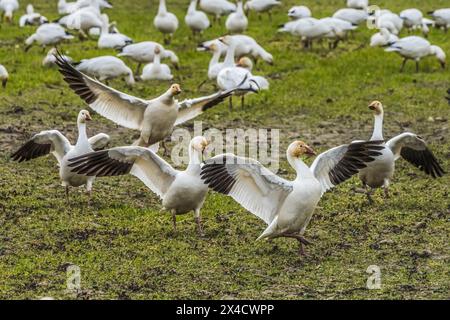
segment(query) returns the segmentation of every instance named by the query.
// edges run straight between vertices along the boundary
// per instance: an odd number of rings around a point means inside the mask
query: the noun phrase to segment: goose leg
[[[197,90],[200,90],[203,85],[209,80],[207,79],[206,79],[200,83],[197,88]]]
[[[241,97],[241,108],[244,108],[245,106],[245,97],[243,94]]]
[[[69,186],[66,186],[65,188],[66,200],[67,204],[69,204]]]
[[[177,231],[176,222],[176,214],[175,210],[173,210],[171,211],[172,215],[172,220],[174,233],[175,232]]]
[[[230,112],[233,108],[233,105],[232,96],[230,96],[229,99],[229,106]]]
[[[140,61],[137,66],[137,68],[135,72],[135,75],[139,75],[141,66],[141,65]]]
[[[389,181],[387,180],[386,179],[383,186],[384,194],[385,199],[389,199],[390,198],[389,191]]]
[[[400,71],[401,72],[403,72],[407,61],[407,58],[404,58]]]
[[[201,216],[200,213],[200,209],[195,209],[195,220],[197,225],[198,233],[200,237],[203,237],[204,235],[202,224]]]
[[[419,71],[419,61],[416,61],[416,73],[420,72]]]
[[[92,186],[93,182],[92,180],[88,180],[86,184],[86,189],[88,197],[87,205],[90,206],[92,195]]]

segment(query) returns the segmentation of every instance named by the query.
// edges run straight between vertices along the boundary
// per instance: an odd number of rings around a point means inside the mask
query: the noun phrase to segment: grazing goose
[[[103,21],[99,10],[98,10],[93,7],[84,7],[74,12],[68,16],[64,17],[63,23],[67,26],[68,29],[75,30],[79,31],[81,39],[85,39],[89,37],[89,31],[94,28],[101,29],[103,25]]]
[[[237,10],[234,12],[230,13],[230,14],[227,19],[225,25],[227,30],[232,33],[241,33],[245,31],[247,29],[248,25],[248,20],[245,14],[243,9],[243,5],[242,1],[237,1]]]
[[[172,80],[173,76],[169,67],[167,64],[161,64],[160,59],[161,59],[160,55],[161,51],[159,47],[155,47],[155,52],[154,61],[144,67],[142,74],[139,79],[146,81],[147,80]]]
[[[303,19],[304,18],[308,18],[312,16],[311,10],[308,7],[304,6],[293,6],[295,7],[291,7],[288,12],[288,17],[293,20]]]
[[[263,220],[268,226],[258,239],[284,237],[297,239],[300,245],[300,254],[305,255],[303,244],[311,243],[302,236],[323,193],[348,179],[362,169],[377,156],[380,142],[355,142],[330,149],[318,156],[309,168],[302,160],[302,157],[315,155],[313,149],[301,141],[295,141],[288,148],[286,154],[288,162],[296,172],[297,178],[293,181],[289,181],[277,176],[253,159],[238,157],[232,154],[222,154],[207,160],[202,168],[201,177],[209,187],[216,191],[230,196],[246,209]]]
[[[399,38],[395,35],[390,33],[388,29],[382,28],[379,32],[371,36],[370,45],[372,47],[382,47],[386,46],[391,43],[393,43],[399,40]]]
[[[442,69],[445,69],[446,63],[446,54],[440,47],[430,44],[430,42],[423,38],[416,36],[411,36],[402,38],[395,42],[391,43],[389,47],[384,50],[390,52],[396,52],[404,58],[400,72],[403,72],[407,60],[414,60],[416,63],[416,72],[419,72],[419,63],[421,59],[427,56],[431,55],[436,57],[439,61],[441,65]]]
[[[201,9],[207,13],[208,13],[214,16],[214,21],[218,21],[220,24],[220,19],[222,15],[227,15],[235,11],[236,11],[236,5],[226,0],[200,0],[199,3]]]
[[[368,13],[364,10],[355,9],[351,8],[343,8],[345,9],[341,9],[334,13],[333,18],[336,18],[347,21],[355,25],[358,25],[362,23],[367,20],[368,16]]]
[[[122,49],[118,56],[122,57],[126,57],[138,62],[138,65],[135,74],[139,74],[140,72],[141,65],[153,62],[155,49],[157,47],[159,47],[161,51],[161,59],[169,59],[177,70],[179,67],[179,60],[176,54],[172,51],[166,49],[160,44],[156,42],[150,41],[146,41],[133,44],[129,45],[123,48]]]
[[[106,14],[102,14],[102,19],[103,23],[100,36],[98,40],[98,48],[102,49],[109,48],[116,49],[120,49],[128,45],[133,43],[133,40],[127,36],[120,33],[110,33],[109,27],[110,29],[109,19]]]
[[[0,11],[2,11],[2,19],[5,19],[8,23],[12,23],[13,21],[13,12],[19,9],[19,4],[17,0],[0,0]]]
[[[245,2],[245,10],[247,15],[249,15],[250,11],[253,11],[259,14],[265,12],[267,12],[270,20],[272,19],[271,12],[271,11],[274,7],[281,6],[282,2],[275,0],[250,0]]]
[[[376,157],[374,161],[365,168],[360,171],[359,176],[362,182],[368,198],[371,203],[372,201],[371,196],[373,189],[382,187],[384,189],[386,198],[388,195],[388,188],[394,173],[395,165],[395,161],[401,157],[420,169],[434,178],[443,176],[444,172],[438,162],[421,137],[413,133],[406,132],[394,137],[383,145],[382,154]],[[375,121],[373,134],[370,140],[373,141],[384,140],[383,135],[383,117],[384,113],[382,104],[377,100],[369,104],[369,109],[374,112]],[[368,186],[371,190],[366,190]]]
[[[200,173],[203,153],[209,142],[203,137],[199,136],[192,139],[189,145],[189,164],[185,171],[180,171],[175,169],[163,159],[149,149],[136,146],[122,147],[86,154],[69,160],[73,172],[89,176],[114,176],[132,174],[144,183],[147,187],[161,198],[163,207],[172,213],[173,221],[173,227],[176,232],[176,215],[183,214],[194,211],[199,234],[203,235],[200,212],[209,189],[200,178]]]
[[[74,37],[66,32],[65,29],[58,24],[54,23],[47,23],[49,24],[44,24],[38,27],[34,34],[29,37],[25,40],[25,51],[29,50],[35,42],[39,45],[43,47],[43,51],[47,45],[56,45],[65,40],[70,40],[74,38]]]
[[[59,0],[58,3],[58,13],[61,15],[70,14],[74,12],[80,8],[79,5],[78,1],[70,2],[65,1],[67,0]]]
[[[94,177],[88,177],[71,172],[68,166],[68,159],[98,150],[104,148],[109,142],[109,136],[103,133],[98,134],[88,139],[86,131],[86,121],[91,120],[91,116],[87,110],[80,111],[77,119],[78,131],[78,137],[76,145],[72,145],[69,141],[62,133],[57,130],[42,131],[34,136],[17,151],[11,157],[12,160],[20,162],[37,158],[52,153],[58,161],[59,173],[62,184],[66,189],[66,195],[68,201],[69,199],[69,187],[77,187],[85,185],[90,198]]]
[[[444,28],[445,32],[446,31],[450,28],[450,8],[442,8],[444,9],[440,9],[433,11],[427,13],[435,20],[435,24],[437,27]]]
[[[6,88],[7,83],[9,79],[9,75],[6,68],[2,65],[0,63],[0,79],[2,83],[2,87],[5,88]]]
[[[23,27],[27,25],[41,25],[45,23],[48,23],[48,19],[40,14],[39,13],[35,13],[34,10],[33,5],[29,4],[28,4],[26,8],[26,14],[20,17],[19,22],[19,27]]]
[[[386,29],[391,33],[395,35],[399,34],[403,27],[403,20],[398,15],[391,12],[386,12],[382,11],[384,12],[378,13],[378,16],[372,16],[368,17],[368,23],[369,23],[373,26],[378,29]]]
[[[404,27],[408,28],[409,29],[416,29],[421,27],[422,23],[423,15],[421,11],[415,8],[410,8],[412,9],[406,9],[400,12],[399,16],[403,19],[404,23]]]
[[[361,9],[366,10],[369,5],[369,1],[367,0],[347,0],[347,7],[350,8],[357,9]]]
[[[165,0],[159,0],[159,7],[158,12],[153,21],[155,28],[162,32],[164,36],[164,44],[170,44],[173,34],[178,28],[178,19],[174,14],[167,11],[166,4]]]
[[[52,50],[51,48],[44,59],[43,58],[42,65],[45,67],[51,67],[56,66],[56,59],[55,55],[57,54],[57,50],[56,48],[52,48]],[[74,60],[70,57],[65,55],[62,55],[62,58],[70,63],[74,62],[72,61]]]
[[[146,147],[152,146],[156,149],[158,143],[171,134],[173,127],[190,120],[201,114],[206,110],[216,105],[232,94],[237,89],[244,90],[240,88],[236,88],[223,92],[219,92],[206,97],[185,100],[179,103],[175,98],[181,91],[180,86],[176,84],[171,85],[169,89],[159,97],[149,100],[142,99],[120,92],[101,83],[85,75],[61,58],[57,56],[57,63],[65,80],[69,85],[90,107],[101,115],[123,127],[140,131],[140,137],[135,141],[134,145]]]
[[[285,23],[279,26],[279,28],[276,32],[283,33],[290,33],[291,35],[295,35],[294,31],[297,27],[297,25],[305,24],[308,20],[309,21],[308,23],[312,24],[317,23],[318,19],[311,17],[304,17],[306,18],[297,19]]]
[[[77,63],[75,68],[79,71],[83,72],[93,77],[97,78],[101,81],[106,81],[116,78],[123,78],[129,86],[133,86],[135,82],[134,76],[132,70],[120,59],[116,57],[112,56],[101,56],[93,58],[80,60],[82,62]],[[58,59],[56,59],[56,63],[58,66]]]
[[[292,32],[293,35],[301,37],[302,41],[304,44],[304,48],[312,48],[313,40],[319,40],[325,38],[331,37],[335,37],[336,33],[334,27],[330,24],[325,21],[309,18],[297,20],[294,28]]]
[[[191,29],[194,37],[198,34],[200,34],[205,30],[210,27],[210,22],[207,15],[203,12],[199,10],[196,9],[197,4],[198,0],[191,0],[188,9],[187,13],[185,17],[185,22],[187,26]]]
[[[348,33],[357,29],[358,27],[354,25],[347,21],[335,18],[330,17],[326,17],[319,20],[329,25],[328,26],[333,30],[326,35],[326,37],[334,42],[330,43],[330,48],[336,48],[339,42],[339,41],[343,40],[347,37]]]

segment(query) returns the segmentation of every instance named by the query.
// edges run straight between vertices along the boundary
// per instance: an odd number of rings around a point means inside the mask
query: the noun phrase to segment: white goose
[[[72,145],[66,137],[60,132],[56,130],[43,131],[35,135],[17,151],[11,157],[12,160],[20,162],[26,161],[40,157],[52,153],[58,161],[59,169],[59,173],[62,184],[66,189],[66,196],[68,201],[69,193],[69,187],[77,187],[85,185],[90,198],[93,182],[96,177],[88,177],[71,172],[68,166],[68,159],[103,148],[107,145],[110,139],[108,135],[101,133],[88,139],[86,131],[86,121],[91,120],[91,116],[87,110],[80,111],[77,119],[78,131],[78,137],[76,145]]]
[[[45,58],[43,59],[42,64],[45,67],[51,67],[56,66],[56,59],[55,55],[57,54],[57,49],[55,48],[53,48],[49,50]],[[70,57],[65,55],[62,55],[62,58],[70,63],[74,62],[72,61],[74,60]]]
[[[219,62],[221,56],[221,52],[218,47],[217,43],[212,43],[206,48],[213,53],[208,67],[208,79],[211,80],[216,80],[217,76],[219,73],[223,68],[223,62]]]
[[[127,174],[132,174],[144,183],[147,187],[161,198],[163,207],[172,213],[174,231],[176,231],[176,215],[183,214],[194,211],[196,223],[198,227],[198,234],[203,235],[200,212],[208,192],[208,188],[200,178],[200,173],[203,153],[209,142],[203,137],[199,136],[192,139],[189,145],[189,164],[185,171],[180,171],[175,169],[163,159],[147,148],[135,146],[114,148],[107,150],[86,154],[69,160],[71,162],[72,172],[89,176],[115,176]]]
[[[371,163],[365,168],[360,171],[359,176],[365,189],[370,188],[366,193],[370,202],[372,202],[371,196],[373,189],[382,187],[384,189],[386,198],[388,195],[388,188],[394,173],[395,167],[395,161],[401,157],[420,169],[434,178],[443,176],[444,171],[432,153],[428,148],[423,138],[413,133],[405,132],[391,139],[383,145],[382,154],[376,157],[374,162]],[[384,113],[382,104],[377,100],[369,104],[369,109],[374,111],[375,122],[374,123],[374,130],[370,140],[384,140],[383,135],[383,119]]]
[[[348,8],[361,9],[366,10],[369,5],[369,1],[367,0],[347,0],[347,6]]]
[[[291,7],[288,12],[288,17],[293,20],[296,20],[304,18],[308,18],[312,16],[311,10],[307,7],[305,6],[293,6],[295,7]]]
[[[43,47],[44,51],[46,46],[51,45],[55,45],[65,40],[70,40],[74,38],[74,37],[66,32],[65,29],[58,24],[54,23],[47,23],[49,24],[44,24],[38,27],[34,34],[29,37],[25,40],[25,51],[29,50],[35,42],[39,45]]]
[[[359,27],[354,25],[347,21],[335,18],[330,17],[326,17],[319,20],[329,25],[332,30],[325,36],[329,39],[334,41],[330,44],[330,48],[336,48],[339,42],[339,41],[343,40],[347,37],[348,33],[357,29]]]
[[[34,11],[33,5],[29,4],[28,4],[26,8],[26,14],[20,17],[19,22],[19,27],[23,27],[27,25],[40,25],[46,23],[48,23],[48,19],[40,14],[35,12]]]
[[[248,20],[245,14],[243,8],[243,4],[241,0],[237,1],[237,9],[236,11],[231,13],[227,18],[225,25],[227,30],[232,33],[241,33],[243,32],[247,29],[248,25]]]
[[[145,81],[150,80],[172,80],[173,76],[169,67],[167,64],[161,64],[160,59],[161,59],[160,55],[161,51],[158,45],[155,49],[155,56],[153,62],[145,66],[143,69],[142,76],[141,74],[140,79]]]
[[[248,16],[250,11],[253,11],[259,14],[265,12],[267,12],[270,19],[271,21],[272,17],[271,14],[271,10],[275,7],[281,6],[283,4],[279,1],[275,0],[250,0],[245,2],[245,10]]]
[[[70,2],[65,1],[67,0],[59,0],[58,3],[58,13],[61,15],[70,14],[74,12],[79,9],[78,1]]]
[[[110,33],[109,27],[110,29],[109,19],[106,14],[102,14],[102,19],[103,23],[100,36],[98,40],[98,48],[103,49],[107,48],[118,49],[122,48],[128,45],[133,43],[133,40],[127,36],[120,33]]]
[[[87,7],[84,7],[76,11],[60,20],[60,24],[66,24],[67,28],[73,30],[77,30],[82,38],[88,38],[90,30],[95,28],[97,29],[101,29],[103,25],[103,21],[99,10],[91,6]]]
[[[334,13],[333,17],[336,18],[347,21],[355,25],[358,25],[362,23],[367,20],[368,16],[368,13],[364,10],[349,8],[343,8],[345,9],[341,9]]]
[[[395,35],[391,33],[390,33],[388,29],[382,28],[379,32],[371,36],[370,45],[372,47],[382,47],[395,42],[399,40],[399,38]]]
[[[403,19],[404,23],[404,25],[407,29],[412,30],[421,29],[425,37],[426,35],[427,37],[429,30],[426,20],[424,21],[423,13],[419,10],[415,8],[410,8],[412,9],[406,9],[401,12],[400,12],[399,16]]]
[[[395,35],[399,34],[403,27],[403,19],[401,19],[399,15],[389,12],[382,11],[382,12],[377,15],[368,17],[368,22],[375,27],[379,29],[386,29],[391,33]]]
[[[444,9],[440,9],[433,11],[427,13],[431,16],[432,16],[435,21],[436,26],[444,28],[447,31],[450,27],[450,8],[442,8]]]
[[[400,72],[403,72],[407,60],[414,60],[416,63],[416,72],[419,72],[419,63],[421,59],[427,56],[435,56],[440,63],[442,68],[445,69],[446,65],[446,54],[440,47],[430,44],[430,42],[423,38],[416,36],[411,36],[402,38],[395,42],[391,43],[389,47],[384,50],[390,52],[396,52],[404,58]]]
[[[135,82],[134,76],[132,70],[120,59],[116,57],[112,56],[101,56],[97,57],[88,59],[84,59],[76,65],[76,69],[89,75],[97,78],[101,81],[106,81],[116,78],[123,78],[129,86],[133,86]],[[58,58],[56,62],[58,65]]]
[[[0,11],[2,11],[2,19],[4,18],[8,23],[12,23],[13,21],[13,17],[14,11],[18,10],[19,8],[19,4],[17,0],[0,0]]]
[[[191,0],[185,18],[185,22],[187,26],[191,29],[194,36],[194,38],[196,34],[200,34],[205,30],[210,27],[210,22],[207,15],[203,12],[199,10],[196,8],[198,0]]]
[[[305,48],[312,48],[313,40],[318,40],[329,37],[336,37],[335,27],[325,21],[310,18],[306,18],[297,20],[293,31],[292,32],[293,35],[301,37]]]
[[[310,221],[313,213],[323,194],[329,189],[345,181],[355,174],[376,156],[380,154],[378,151],[380,142],[356,142],[331,149],[318,156],[309,168],[302,160],[302,157],[315,155],[313,149],[301,141],[295,141],[288,148],[286,154],[289,164],[295,169],[297,177],[294,181],[289,181],[277,176],[253,159],[238,157],[232,154],[219,155],[207,160],[202,168],[201,177],[209,187],[216,191],[230,196],[246,209],[264,221],[268,226],[258,239],[285,237],[294,238],[299,241],[301,255],[305,254],[303,244],[311,243],[303,237],[304,232]]]
[[[123,48],[122,49],[118,56],[123,57],[127,57],[139,63],[135,72],[135,73],[139,75],[141,65],[153,62],[155,49],[157,47],[159,47],[161,51],[161,59],[169,59],[177,70],[179,67],[179,59],[173,51],[165,49],[162,45],[156,42],[150,41],[146,41],[129,45]]]
[[[172,131],[175,126],[190,120],[201,114],[206,110],[216,105],[232,94],[237,89],[216,93],[209,96],[186,100],[179,102],[175,98],[181,91],[179,84],[173,84],[165,93],[158,97],[150,100],[146,100],[120,92],[101,83],[85,75],[64,60],[58,57],[57,62],[64,79],[75,92],[94,110],[108,119],[124,127],[140,131],[140,137],[135,141],[134,145],[147,147],[152,146],[156,149],[158,143],[167,137]]]
[[[174,14],[167,11],[166,4],[165,0],[160,0],[159,5],[158,12],[153,21],[154,25],[159,31],[163,33],[164,37],[164,43],[169,44],[173,35],[178,28],[178,19]]]
[[[3,88],[6,88],[7,83],[9,79],[9,75],[7,70],[4,66],[0,64],[0,79]]]
[[[218,21],[220,24],[220,19],[222,15],[227,15],[231,13],[232,12],[236,11],[236,5],[226,0],[200,0],[199,3],[201,9],[206,12],[212,15],[214,15],[214,21]]]

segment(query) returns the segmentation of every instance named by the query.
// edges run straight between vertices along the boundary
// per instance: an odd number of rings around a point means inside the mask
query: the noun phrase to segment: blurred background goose
[[[291,7],[288,12],[288,17],[293,20],[296,20],[304,18],[308,18],[312,16],[311,10],[307,7],[305,6],[293,6],[295,7]]]
[[[242,1],[237,1],[237,8],[235,12],[230,13],[228,17],[227,18],[225,25],[227,30],[231,33],[242,33],[247,29],[248,25],[248,20],[245,14],[243,9],[243,5]]]
[[[42,49],[45,50],[45,47],[49,45],[56,45],[65,40],[70,40],[74,38],[74,37],[66,32],[65,29],[58,24],[54,23],[47,23],[49,24],[44,24],[38,27],[34,34],[33,34],[25,40],[25,51],[28,51],[32,46],[35,42],[36,43],[44,48]]]
[[[13,23],[13,17],[14,11],[18,10],[19,8],[19,2],[16,0],[0,0],[0,10],[2,13],[2,19],[4,19],[9,23]]]
[[[444,9],[440,9],[433,11],[427,13],[435,20],[435,23],[436,27],[443,28],[446,32],[450,27],[450,8],[442,8]]]
[[[367,0],[347,0],[347,7],[350,8],[366,10],[369,5],[369,1]]]
[[[201,11],[196,8],[198,0],[191,0],[185,17],[185,21],[186,25],[190,28],[192,32],[194,37],[198,34],[200,34],[205,30],[210,27],[210,22],[208,17],[205,13]]]
[[[20,162],[27,161],[52,153],[58,161],[59,173],[62,184],[65,187],[67,200],[69,200],[69,187],[77,187],[85,185],[90,198],[92,187],[95,177],[88,177],[71,172],[68,166],[68,159],[74,157],[78,156],[104,148],[108,144],[110,139],[108,135],[101,133],[88,139],[86,131],[86,121],[92,120],[89,112],[85,110],[81,110],[78,115],[77,121],[78,131],[78,138],[76,144],[72,145],[68,139],[63,134],[57,130],[42,131],[35,135],[10,157],[12,160]]]
[[[148,80],[172,80],[173,76],[169,67],[167,64],[161,64],[160,59],[160,55],[161,51],[158,45],[155,49],[155,53],[153,62],[149,64],[144,67],[140,79],[145,81]]]
[[[198,136],[189,141],[189,163],[185,171],[177,170],[149,149],[136,146],[114,148],[107,150],[86,154],[69,160],[73,172],[84,175],[101,177],[131,174],[141,180],[147,187],[161,198],[164,209],[170,211],[172,215],[174,232],[176,229],[176,215],[183,214],[194,211],[195,218],[199,235],[203,235],[200,211],[207,195],[208,189],[200,177],[202,157],[208,142],[204,137]]]
[[[153,21],[155,28],[161,32],[164,36],[164,44],[170,44],[172,36],[178,28],[178,20],[176,16],[172,13],[167,11],[166,4],[165,0],[159,0],[159,5],[158,12]]]
[[[99,37],[97,46],[101,49],[109,48],[116,49],[120,49],[128,45],[133,43],[133,40],[127,36],[120,33],[110,33],[110,28],[109,19],[106,14],[102,14],[103,25],[102,25],[100,37]]]
[[[266,11],[268,15],[270,20],[272,19],[271,10],[275,7],[281,6],[283,4],[279,1],[275,0],[248,0],[250,1],[246,1],[244,8],[247,15],[249,15],[251,10],[258,14],[259,18],[261,18],[260,14]]]
[[[199,0],[199,5],[202,10],[209,14],[213,15],[214,17],[214,21],[220,23],[221,16],[223,15],[227,15],[235,11],[236,11],[236,5],[233,3],[226,0]]]
[[[372,36],[370,40],[370,46],[373,47],[383,47],[395,42],[399,40],[399,38],[395,35],[391,33],[390,33],[388,29],[382,28],[380,31],[373,35]]]
[[[333,14],[333,18],[336,18],[347,21],[355,25],[358,25],[366,21],[368,17],[368,13],[364,10],[349,8],[344,8],[337,11]]]
[[[56,66],[56,59],[55,55],[57,54],[57,49],[55,48],[53,48],[49,50],[47,54],[44,58],[42,62],[42,65],[45,67],[51,67]],[[74,60],[70,57],[66,55],[61,55],[63,59],[64,59],[70,63],[74,62],[72,61]]]
[[[3,88],[6,88],[7,83],[9,79],[9,75],[7,70],[4,66],[0,64],[0,79]]]
[[[35,12],[34,11],[33,5],[29,4],[28,4],[26,8],[26,14],[20,17],[19,22],[19,27],[23,27],[27,25],[40,25],[46,23],[48,23],[48,19],[40,14]]]

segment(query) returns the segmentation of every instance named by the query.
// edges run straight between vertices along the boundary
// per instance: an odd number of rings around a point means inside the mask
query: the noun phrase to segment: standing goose
[[[13,23],[13,12],[19,9],[19,4],[17,0],[0,0],[0,11],[2,11],[2,20],[4,19],[9,23]]]
[[[40,14],[35,12],[34,11],[33,5],[29,4],[28,4],[26,8],[26,14],[20,17],[19,22],[19,27],[23,27],[27,25],[41,25],[48,22],[48,19]]]
[[[446,31],[450,28],[450,8],[442,8],[444,9],[440,9],[433,11],[427,13],[431,16],[432,16],[435,21],[435,25],[438,27],[444,28],[445,32]]]
[[[120,33],[110,33],[110,28],[109,19],[106,14],[102,14],[102,18],[103,24],[101,30],[100,37],[99,37],[97,46],[101,49],[109,48],[116,49],[120,49],[128,45],[133,43],[132,39],[125,35]]]
[[[201,9],[206,12],[212,15],[214,15],[214,21],[219,22],[220,24],[220,19],[222,15],[227,15],[235,11],[236,11],[236,5],[226,0],[200,0],[199,3]]]
[[[202,155],[209,142],[203,137],[199,136],[192,139],[189,145],[189,164],[185,171],[179,171],[175,169],[163,159],[147,148],[135,146],[114,148],[107,150],[91,153],[70,159],[70,166],[75,173],[92,177],[113,176],[131,174],[138,178],[151,190],[161,198],[163,207],[172,213],[173,221],[173,227],[176,232],[176,215],[194,211],[199,234],[203,234],[200,211],[207,195],[208,188],[200,178]]]
[[[371,195],[374,188],[383,188],[387,197],[388,195],[388,188],[394,173],[395,167],[395,161],[401,157],[434,178],[443,176],[444,171],[432,153],[428,148],[425,141],[419,136],[413,133],[406,132],[394,137],[383,145],[382,154],[376,157],[374,161],[365,168],[360,171],[359,176],[365,189],[369,201],[372,202]],[[384,113],[382,104],[378,100],[369,104],[369,109],[373,111],[375,119],[373,133],[370,139],[372,141],[384,140],[383,133],[383,119]],[[371,189],[367,191],[367,186]]]
[[[300,255],[304,254],[303,244],[311,243],[303,237],[304,232],[321,197],[327,190],[345,181],[358,172],[359,169],[363,168],[377,156],[380,142],[356,142],[331,149],[318,156],[313,163],[310,168],[302,161],[302,157],[315,155],[313,149],[301,141],[294,141],[287,150],[287,159],[290,165],[295,169],[297,176],[294,181],[289,181],[277,176],[253,159],[238,157],[232,154],[224,154],[216,156],[206,161],[201,173],[202,178],[209,187],[216,191],[230,196],[246,209],[263,220],[268,226],[258,239],[284,237],[298,239],[300,246]]]
[[[79,156],[83,154],[88,153],[104,148],[109,142],[109,136],[103,133],[98,134],[88,139],[86,131],[86,121],[91,120],[91,116],[87,110],[80,111],[77,119],[78,131],[78,137],[76,145],[72,145],[66,137],[60,132],[56,130],[43,131],[35,135],[10,157],[12,160],[20,162],[27,161],[52,153],[58,161],[59,173],[62,184],[65,187],[67,200],[69,199],[69,187],[77,187],[85,185],[90,198],[94,177],[88,177],[71,172],[68,166],[68,159]]]
[[[158,12],[154,19],[154,25],[159,31],[163,33],[164,37],[164,44],[170,44],[173,34],[178,28],[178,19],[174,14],[167,11],[166,4],[165,0],[160,0],[159,5]]]
[[[54,23],[50,23],[48,24],[44,24],[38,27],[34,34],[29,37],[25,40],[25,51],[29,50],[35,42],[39,45],[43,47],[44,51],[47,45],[55,45],[65,40],[70,40],[74,38],[74,37],[66,32],[65,29],[58,24]]]
[[[133,86],[135,82],[134,76],[132,70],[120,59],[116,57],[112,56],[101,56],[88,59],[84,59],[76,65],[76,69],[89,75],[97,78],[101,81],[107,81],[111,79],[118,78],[123,78],[129,86]],[[56,59],[56,63],[58,66],[58,59]],[[63,57],[60,59],[64,59]]]
[[[185,18],[185,22],[187,26],[191,29],[194,37],[198,34],[200,34],[205,30],[210,27],[210,22],[207,15],[203,12],[199,10],[196,9],[197,3],[198,0],[191,0]]]
[[[308,7],[304,6],[294,6],[289,9],[288,14],[287,14],[290,19],[295,20],[301,19],[304,18],[308,18],[312,16],[311,10]]]
[[[161,52],[159,47],[155,47],[155,56],[153,62],[145,66],[139,79],[146,81],[147,80],[172,80],[173,76],[169,67],[167,64],[161,64],[160,59],[160,54]]]
[[[157,144],[171,134],[174,127],[194,118],[210,108],[216,105],[232,94],[237,88],[223,92],[219,92],[209,96],[186,100],[179,102],[175,98],[181,91],[180,85],[176,84],[171,85],[169,89],[159,97],[149,100],[139,98],[123,93],[105,85],[89,77],[77,70],[65,60],[57,56],[57,64],[61,73],[71,89],[83,99],[90,107],[101,115],[123,127],[140,131],[140,136],[133,145],[148,147]]]
[[[250,11],[253,11],[259,14],[265,12],[267,12],[270,20],[272,20],[271,10],[275,7],[280,6],[283,4],[279,1],[275,0],[250,0],[245,2],[245,11],[248,16]]]
[[[345,8],[339,10],[334,13],[333,18],[336,18],[344,20],[349,22],[355,25],[358,25],[362,23],[367,20],[368,16],[368,13],[364,10],[349,8]]]
[[[237,4],[237,9],[236,11],[231,13],[228,17],[225,24],[227,30],[232,33],[241,33],[245,31],[247,29],[248,25],[248,20],[245,14],[243,9],[243,5],[242,1],[238,1]]]
[[[2,85],[3,88],[6,88],[7,83],[9,79],[9,75],[7,70],[4,66],[0,64],[0,78]]]
[[[347,7],[350,8],[366,10],[369,5],[369,1],[367,0],[347,0]]]
[[[75,30],[79,32],[81,38],[84,39],[88,38],[90,34],[89,31],[92,29],[101,29],[103,25],[103,21],[99,10],[93,7],[85,7],[78,10],[66,17],[63,17],[66,25],[68,29]]]

